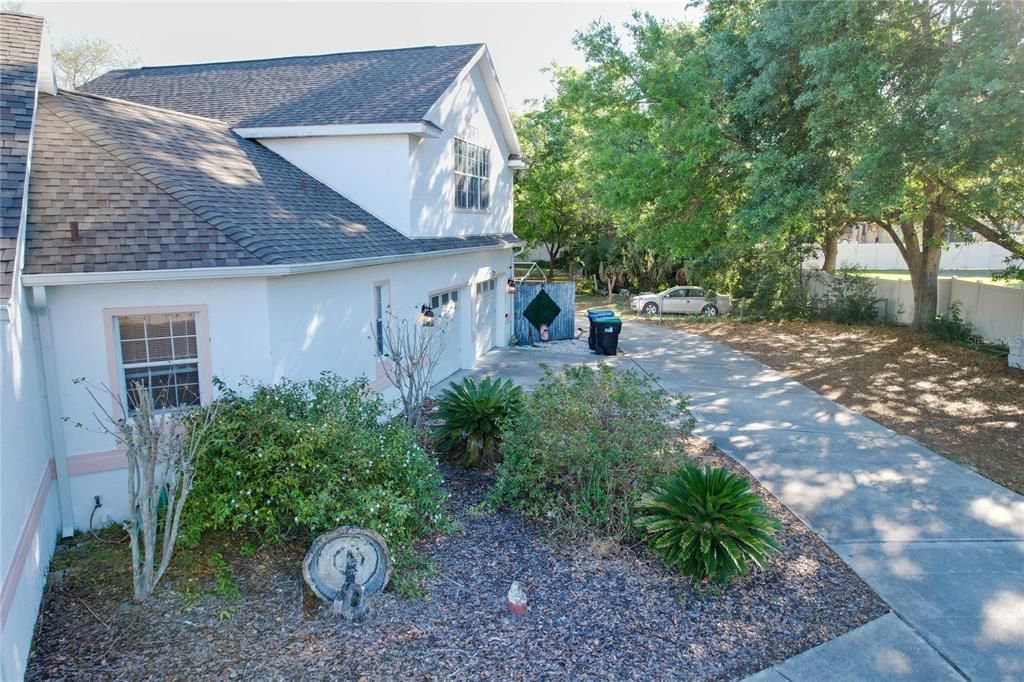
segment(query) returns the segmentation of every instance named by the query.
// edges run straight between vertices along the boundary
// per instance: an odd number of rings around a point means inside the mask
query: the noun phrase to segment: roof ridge
[[[97,125],[80,117],[77,113],[68,111],[57,105],[56,98],[52,96],[54,105],[51,109],[60,120],[155,187],[161,192],[169,196],[199,218],[258,260],[268,265],[274,264],[248,247],[245,243],[237,238],[239,228],[219,213],[195,204],[181,188],[168,181],[149,163],[136,157],[115,140],[102,132]],[[43,104],[50,108],[47,100],[43,100]],[[234,134],[227,128],[226,133]]]
[[[479,47],[487,44],[482,42],[475,43],[462,43],[439,45],[425,45],[406,47],[333,52],[313,54],[304,54],[234,60],[216,61],[160,65],[121,69],[115,69],[107,72],[103,75],[151,70],[227,65],[315,58],[336,56],[409,51],[431,49],[465,47]]]
[[[230,132],[233,128],[226,122],[218,119],[192,114],[178,110],[164,108],[132,101],[82,91],[60,88],[57,93],[61,94],[93,99],[136,108],[143,109],[165,114],[169,114],[178,117],[195,120],[207,123],[213,123],[223,127]]]

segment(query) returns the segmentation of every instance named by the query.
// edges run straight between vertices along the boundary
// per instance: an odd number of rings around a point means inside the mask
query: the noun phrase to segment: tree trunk
[[[829,232],[824,236],[822,245],[824,254],[824,260],[822,270],[828,273],[834,273],[836,267],[838,254],[838,234]]]
[[[548,279],[551,280],[554,278],[554,270],[555,260],[561,248],[556,244],[547,243],[546,246],[549,256]]]
[[[937,316],[938,292],[938,278],[945,228],[945,223],[940,199],[934,203],[932,208],[923,221],[920,237],[913,222],[902,222],[900,226],[903,237],[901,250],[909,269],[914,295],[914,313],[911,326],[916,329],[925,329]]]

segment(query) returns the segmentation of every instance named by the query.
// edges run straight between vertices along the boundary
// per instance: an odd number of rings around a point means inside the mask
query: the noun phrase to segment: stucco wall
[[[431,292],[459,289],[463,312],[460,329],[463,367],[472,366],[474,352],[470,285],[495,273],[502,283],[508,275],[512,252],[501,250],[373,267],[311,274],[270,280],[268,286],[269,316],[274,322],[270,332],[274,378],[314,378],[324,369],[348,376],[364,375],[374,379],[377,374],[372,342],[373,288],[375,282],[389,281],[391,306],[396,315],[415,316]],[[494,336],[497,345],[504,345],[509,338],[505,328],[506,298],[504,294],[498,297],[497,326]]]
[[[49,452],[45,435],[48,427],[43,406],[43,385],[33,325],[21,288],[15,285],[12,298],[13,312],[10,322],[0,322],[0,498],[3,504],[0,520],[0,566],[2,570],[2,591],[0,595],[0,680],[16,680],[22,676],[48,565],[58,532],[59,522],[56,491],[52,481]]]
[[[444,130],[437,138],[421,138],[405,134],[392,134],[299,138],[264,138],[261,143],[408,236],[427,237],[506,233],[512,231],[512,171],[505,165],[509,152],[501,136],[497,116],[477,66],[433,108],[430,121]],[[491,149],[490,208],[484,212],[454,209],[454,165],[453,140],[456,136]]]
[[[409,136],[402,134],[389,135],[261,139],[264,145],[348,198],[396,229],[406,234],[410,233],[409,190],[410,182]]]
[[[104,311],[111,308],[151,308],[165,306],[206,306],[209,335],[209,365],[213,376],[236,388],[244,377],[261,382],[314,378],[325,370],[352,377],[363,375],[378,379],[371,338],[373,282],[389,280],[393,310],[415,314],[431,292],[459,288],[464,312],[461,329],[462,367],[472,366],[474,355],[471,283],[496,275],[503,284],[512,261],[510,250],[497,250],[372,267],[282,277],[49,287],[48,300],[53,325],[58,396],[52,405],[67,422],[62,425],[71,476],[72,508],[75,528],[88,528],[96,494],[104,503],[92,521],[97,527],[127,516],[125,471],[112,438],[93,429],[95,408],[84,387],[73,382],[81,376],[93,383],[111,383]],[[495,343],[503,345],[509,337],[505,327],[506,295],[497,296]]]
[[[97,432],[92,417],[95,407],[84,388],[73,383],[75,378],[84,378],[93,383],[109,384],[110,369],[107,349],[104,310],[108,308],[150,308],[162,306],[207,305],[210,342],[210,368],[213,375],[234,386],[245,375],[260,380],[271,380],[266,285],[265,279],[213,280],[51,287],[48,296],[54,335],[54,345],[59,403],[55,401],[50,404],[69,420],[62,426],[70,465],[82,461],[74,458],[115,450],[116,444],[111,437]],[[102,497],[103,507],[96,512],[94,523],[100,526],[128,515],[124,469],[72,476],[71,489],[75,528],[87,528],[95,494]]]
[[[436,106],[437,120],[432,121],[443,129],[443,134],[437,138],[425,138],[411,145],[411,235],[421,237],[511,232],[513,211],[512,190],[512,171],[505,164],[509,152],[502,139],[493,104],[488,96],[478,66],[444,98]],[[456,136],[491,149],[491,185],[490,210],[486,212],[462,212],[454,208],[454,159],[453,140]],[[470,128],[475,130],[475,137],[470,137]]]

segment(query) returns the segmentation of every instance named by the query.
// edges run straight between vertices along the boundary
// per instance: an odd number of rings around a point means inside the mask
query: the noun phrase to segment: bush
[[[731,577],[745,574],[752,562],[763,569],[767,557],[779,549],[773,538],[780,525],[768,513],[760,497],[751,490],[746,479],[723,468],[699,468],[689,462],[662,487],[658,488],[639,503],[637,525],[646,531],[650,547],[668,563],[686,576],[699,580],[710,579],[724,584]]]
[[[881,299],[875,295],[875,282],[860,275],[855,268],[843,268],[837,273],[826,277],[826,289],[822,295],[813,297],[811,301],[811,319],[831,321],[843,324],[870,324],[878,321],[878,303]]]
[[[412,431],[399,420],[387,420],[389,405],[368,388],[366,380],[348,381],[327,373],[318,380],[305,382],[284,381],[274,385],[252,385],[250,398],[219,386],[223,394],[216,417],[198,457],[196,485],[186,510],[188,536],[195,542],[203,531],[211,529],[248,532],[266,544],[294,538],[306,540],[340,525],[358,525],[378,532],[396,549],[431,530],[441,521],[444,496],[436,463],[417,447]]]
[[[969,345],[977,341],[978,337],[972,324],[964,320],[961,315],[962,305],[960,301],[956,300],[951,303],[948,315],[939,315],[928,324],[927,331],[936,338],[942,341],[960,345]]]
[[[522,401],[522,390],[510,380],[493,379],[488,376],[478,383],[468,377],[461,383],[453,383],[442,392],[438,400],[438,415],[442,423],[434,430],[438,447],[451,453],[460,453],[463,466],[492,463],[497,453],[501,425],[507,419],[515,415]]]
[[[681,432],[686,435],[693,424],[685,410],[686,399],[675,398],[656,386],[653,379],[630,370],[619,372],[604,364],[595,367],[569,367],[556,374],[545,366],[542,384],[524,396],[522,412],[502,429],[502,461],[497,468],[497,479],[489,500],[496,506],[510,506],[531,517],[553,519],[556,533],[565,537],[581,538],[601,536],[620,538],[636,533],[632,523],[634,507],[640,496],[658,476],[675,469],[680,461],[672,445]]]

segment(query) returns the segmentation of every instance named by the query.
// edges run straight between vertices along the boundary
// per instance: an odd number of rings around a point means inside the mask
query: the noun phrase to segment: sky
[[[664,19],[696,18],[696,10],[686,8],[686,1],[598,3],[496,2],[452,3],[426,2],[402,3],[380,2],[223,2],[136,2],[23,2],[20,11],[46,17],[53,45],[66,37],[85,34],[121,45],[145,66],[235,60],[413,46],[487,42],[508,102],[513,109],[522,110],[525,102],[551,93],[549,77],[541,71],[552,63],[582,66],[583,60],[570,43],[574,33],[600,18],[620,27],[636,9]]]

